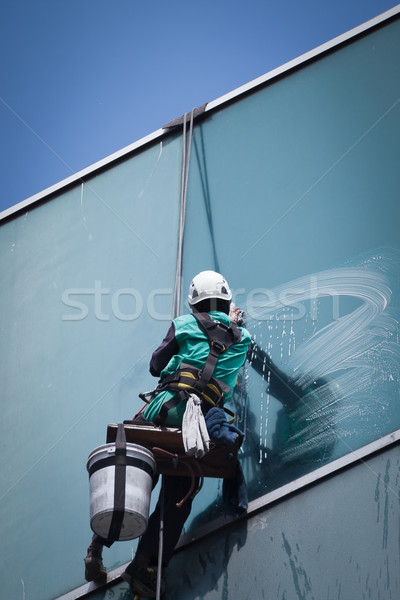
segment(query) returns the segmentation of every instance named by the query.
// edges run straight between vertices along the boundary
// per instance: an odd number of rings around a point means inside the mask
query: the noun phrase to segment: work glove
[[[205,421],[210,438],[214,442],[230,446],[234,444],[239,436],[241,444],[244,436],[242,431],[233,425],[227,422],[225,413],[222,408],[214,407],[207,412],[205,417]]]

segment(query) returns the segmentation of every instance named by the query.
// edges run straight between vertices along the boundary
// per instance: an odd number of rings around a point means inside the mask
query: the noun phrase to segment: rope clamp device
[[[216,340],[213,340],[210,342],[210,346],[215,348],[219,353],[223,353],[226,349],[226,346],[220,342]]]

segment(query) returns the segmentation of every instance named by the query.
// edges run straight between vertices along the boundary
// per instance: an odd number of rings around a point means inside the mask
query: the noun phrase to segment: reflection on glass
[[[400,308],[396,302],[399,293],[400,251],[390,248],[382,248],[342,267],[304,277],[269,291],[270,302],[249,307],[253,318],[247,318],[245,325],[252,333],[254,342],[248,360],[235,389],[231,404],[237,416],[237,425],[246,433],[240,456],[251,500],[293,480],[400,427],[400,406],[398,400],[400,393]],[[222,511],[221,498],[217,498],[192,524],[197,525]],[[291,293],[286,295],[282,305],[283,291],[291,289]]]
[[[258,349],[245,365],[231,403],[238,416],[238,425],[247,433],[240,456],[248,485],[251,500],[400,428],[399,383],[400,211],[398,199],[400,175],[393,157],[398,156],[400,80],[394,76],[394,54],[400,60],[398,40],[399,21],[369,35],[224,108],[195,126],[185,230],[183,289],[188,286],[193,273],[210,268],[224,273],[233,289],[235,304],[245,310],[245,323]],[[198,501],[199,513],[192,527],[222,512],[221,485],[208,486],[208,504]],[[363,101],[367,92],[370,103]]]

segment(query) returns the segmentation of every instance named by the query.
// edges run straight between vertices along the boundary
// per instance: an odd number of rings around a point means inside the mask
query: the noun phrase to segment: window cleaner
[[[236,312],[229,315],[232,296],[228,283],[222,275],[213,271],[203,271],[193,278],[190,286],[188,301],[193,312],[174,319],[162,343],[152,356],[149,369],[153,375],[160,377],[160,381],[145,410],[140,415],[141,421],[181,427],[189,396],[194,393],[200,400],[201,411],[205,416],[213,407],[223,410],[224,404],[231,396],[240,370],[246,358],[251,339],[247,330],[236,325]],[[148,527],[140,540],[135,558],[121,577],[129,581],[132,592],[151,598],[156,597],[161,503],[160,498],[155,510],[149,519]],[[189,497],[179,508],[179,501],[186,496],[192,483],[190,478],[164,475],[162,485],[164,517],[164,544],[161,569],[164,574],[191,508],[193,498]],[[92,580],[105,576],[101,557],[103,545],[110,546],[112,542],[95,534],[85,559],[86,578]],[[158,568],[161,589],[164,576]]]

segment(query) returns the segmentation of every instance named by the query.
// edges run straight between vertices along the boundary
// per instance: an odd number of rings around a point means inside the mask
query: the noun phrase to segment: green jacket
[[[189,364],[200,369],[204,366],[209,352],[209,343],[206,335],[198,325],[195,317],[191,314],[186,314],[175,319],[162,343],[153,354],[150,364],[150,372],[161,380],[166,376],[173,373],[179,369],[182,362]],[[241,341],[232,346],[218,358],[213,376],[220,380],[230,387],[231,391],[226,396],[226,400],[230,398],[236,383],[239,371],[244,363],[251,340],[249,332],[243,328],[239,328],[242,332]],[[170,391],[163,391],[154,398],[144,412],[144,417],[151,422],[159,413],[162,405],[175,395]],[[172,426],[180,426],[187,402],[183,401],[179,405],[169,410],[165,425]],[[230,319],[225,313],[214,311],[208,313],[213,319],[226,325],[230,325]]]

